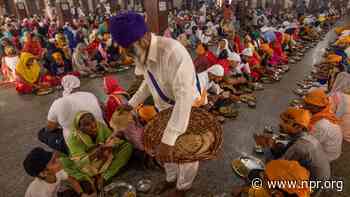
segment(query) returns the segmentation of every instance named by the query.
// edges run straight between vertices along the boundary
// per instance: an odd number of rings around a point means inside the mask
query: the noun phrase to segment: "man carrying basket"
[[[156,107],[160,112],[172,108],[172,111],[161,138],[159,145],[154,142],[157,146],[154,155],[164,166],[166,173],[166,182],[159,184],[156,193],[159,194],[176,186],[176,189],[168,196],[173,196],[180,197],[185,195],[186,191],[190,189],[197,174],[199,164],[199,160],[175,163],[174,157],[175,153],[175,145],[179,137],[184,134],[188,127],[191,115],[192,106],[200,106],[204,102],[206,94],[201,88],[196,74],[191,56],[183,46],[177,41],[173,39],[157,36],[149,32],[146,24],[142,16],[133,12],[126,12],[110,18],[110,30],[113,40],[123,47],[127,49],[128,54],[132,56],[136,65],[135,74],[144,76],[144,81],[128,104],[135,109],[140,104],[144,102],[147,97],[152,96]]]

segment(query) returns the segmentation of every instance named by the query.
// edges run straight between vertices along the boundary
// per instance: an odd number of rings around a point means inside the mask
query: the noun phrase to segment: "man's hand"
[[[158,149],[157,156],[156,154],[156,159],[160,162],[164,163],[165,162],[169,162],[173,161],[174,157],[173,159],[174,153],[174,146],[170,146],[166,144],[162,143],[161,143]]]
[[[273,137],[265,134],[263,135],[254,134],[254,138],[257,145],[262,146],[264,148],[270,148],[274,147],[275,143],[275,141],[271,138]]]

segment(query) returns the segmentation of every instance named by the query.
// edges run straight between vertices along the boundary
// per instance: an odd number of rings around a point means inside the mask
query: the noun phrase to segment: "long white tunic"
[[[343,135],[340,126],[332,123],[329,120],[325,119],[321,119],[321,120],[317,122],[312,130],[312,135],[319,140],[320,144],[322,145],[323,149],[327,156],[327,157],[330,162],[337,159],[341,155],[342,151],[342,147]]]
[[[177,41],[170,38],[160,37],[152,34],[151,43],[149,53],[145,64],[137,63],[135,72],[143,75],[145,79],[139,89],[128,103],[132,106],[135,107],[142,103],[146,98],[152,95],[156,107],[161,111],[173,106],[162,100],[154,86],[147,71],[152,73],[163,93],[169,98],[175,101],[175,103],[173,111],[162,138],[162,143],[170,145],[174,145],[178,137],[186,131],[188,124],[193,101],[199,96],[199,92],[196,89],[196,77],[193,62],[191,57],[185,48]]]

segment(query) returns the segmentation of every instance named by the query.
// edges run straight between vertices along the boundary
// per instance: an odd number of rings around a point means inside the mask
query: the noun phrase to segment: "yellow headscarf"
[[[22,52],[18,63],[16,66],[16,72],[27,82],[31,84],[33,84],[38,80],[40,73],[40,66],[36,60],[34,60],[33,64],[29,67],[28,68],[27,64],[30,59],[32,59],[36,57],[30,53],[26,52]]]
[[[64,35],[62,34],[56,34],[55,38],[56,44],[57,47],[62,49],[63,48],[67,46],[68,44],[66,39]]]
[[[273,160],[267,164],[265,171],[268,180],[273,181],[297,181],[296,184],[301,187],[299,188],[279,188],[290,194],[295,194],[299,197],[309,197],[310,195],[310,191],[306,184],[302,181],[308,181],[310,177],[310,175],[309,171],[300,165],[297,161],[277,160]]]
[[[340,45],[348,45],[346,46],[350,45],[350,36],[345,36],[340,39],[336,41],[335,45],[339,46]]]

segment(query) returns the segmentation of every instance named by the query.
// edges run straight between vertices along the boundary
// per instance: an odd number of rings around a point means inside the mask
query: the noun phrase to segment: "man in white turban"
[[[224,74],[224,70],[222,66],[217,64],[210,67],[210,68],[203,72],[198,74],[198,76],[200,83],[202,91],[202,92],[206,92],[209,91],[216,94],[220,94],[222,91],[222,90],[218,84],[223,78]],[[203,104],[207,104],[207,98],[205,98],[205,103]]]
[[[65,147],[66,144],[62,145],[68,138],[73,120],[77,113],[81,111],[86,111],[92,113],[97,120],[104,123],[103,115],[98,100],[94,94],[88,92],[78,91],[77,90],[80,86],[80,80],[76,77],[72,75],[68,75],[62,78],[61,84],[64,90],[63,92],[63,96],[55,100],[51,106],[49,110],[47,119],[48,123],[47,128],[41,130],[39,134],[39,139],[46,144],[51,147],[55,149],[55,147]],[[60,129],[60,128],[62,128],[62,133]]]

